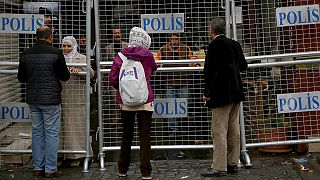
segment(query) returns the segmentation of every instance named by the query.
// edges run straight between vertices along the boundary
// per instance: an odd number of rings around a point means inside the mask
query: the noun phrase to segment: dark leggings
[[[142,176],[150,176],[152,169],[150,161],[150,153],[151,149],[150,140],[150,136],[152,116],[153,111],[127,111],[121,110],[121,118],[123,125],[123,129],[121,149],[118,164],[119,173],[125,173],[128,171],[131,160],[130,154],[131,152],[131,148],[134,132],[134,127],[135,117],[137,114],[138,129],[139,133],[140,145],[140,168]]]

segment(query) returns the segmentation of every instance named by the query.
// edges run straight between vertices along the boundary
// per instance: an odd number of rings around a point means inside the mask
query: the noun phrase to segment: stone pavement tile
[[[314,172],[319,170],[319,165],[316,160],[316,158],[308,157],[307,158],[313,166],[305,166],[309,168],[313,171],[301,171],[299,161],[295,160],[301,158],[300,156],[284,155],[263,155],[256,156],[251,159],[253,165],[251,169],[240,168],[239,173],[234,175],[228,175],[224,177],[214,178],[209,178],[201,177],[201,172],[210,167],[211,160],[194,160],[190,159],[184,160],[156,160],[152,161],[152,165],[153,169],[152,174],[154,180],[203,180],[217,179],[230,180],[238,179],[253,180],[267,180],[271,179],[284,180],[290,179],[295,180],[299,180],[303,179],[307,180],[311,179],[319,179],[319,172]],[[89,168],[89,173],[82,173],[82,167],[62,168],[60,169],[63,173],[61,177],[55,179],[67,179],[85,180],[89,179],[118,180],[136,180],[142,178],[139,167],[139,163],[135,162],[131,163],[128,173],[128,177],[124,178],[118,178],[117,173],[117,162],[105,162],[106,171],[100,172],[98,163],[91,164]],[[0,168],[0,180],[21,179],[34,179],[32,168],[31,166],[11,166],[5,165]],[[38,179],[45,179],[43,178],[35,178]]]

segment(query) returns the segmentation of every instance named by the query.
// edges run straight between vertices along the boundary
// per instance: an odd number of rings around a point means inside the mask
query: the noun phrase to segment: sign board
[[[299,112],[312,111],[316,111],[320,109],[320,92],[316,91],[317,92],[310,92],[294,93],[282,94],[278,94],[277,97],[278,113],[284,113]]]
[[[242,7],[238,6],[236,6],[235,9],[235,16],[236,24],[242,24],[243,23],[242,14]],[[232,16],[230,16],[230,23],[232,24],[233,23],[232,18]]]
[[[319,24],[320,22],[319,4],[314,4],[312,5],[297,6],[285,7],[277,8],[276,11],[276,15],[277,27],[294,26],[300,25],[315,24]]]
[[[43,25],[44,21],[44,15],[36,14],[0,14],[0,33],[12,33],[31,34],[36,34],[36,30],[41,26]]]
[[[154,107],[153,118],[172,118],[183,117],[187,117],[187,98],[168,98],[166,99],[155,99],[154,102]]]
[[[149,14],[141,15],[141,28],[148,32],[149,33],[179,33],[184,32],[184,13],[174,13],[172,14]]]
[[[1,118],[0,121],[5,121],[20,122],[31,121],[31,119],[29,107],[26,103],[0,103],[0,114]]]

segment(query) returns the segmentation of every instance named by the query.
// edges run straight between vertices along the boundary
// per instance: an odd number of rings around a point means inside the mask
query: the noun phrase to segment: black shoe
[[[237,165],[233,165],[233,166],[228,165],[227,168],[227,172],[230,173],[238,173],[239,169],[238,171],[238,166]]]
[[[226,176],[227,174],[227,172],[225,171],[221,171],[210,168],[208,170],[202,173],[201,172],[201,176],[206,177],[215,177]]]
[[[39,177],[44,177],[45,173],[45,171],[43,170],[34,170],[34,176]]]

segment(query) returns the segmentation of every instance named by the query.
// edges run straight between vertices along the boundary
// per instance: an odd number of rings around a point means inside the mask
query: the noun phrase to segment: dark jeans
[[[150,176],[152,169],[150,161],[151,146],[150,141],[150,136],[152,116],[153,111],[127,111],[121,110],[121,118],[123,125],[123,131],[121,148],[119,160],[118,165],[119,173],[125,173],[128,171],[131,160],[130,154],[131,152],[131,148],[134,132],[134,127],[135,117],[137,114],[138,127],[140,143],[140,168],[142,176]]]

